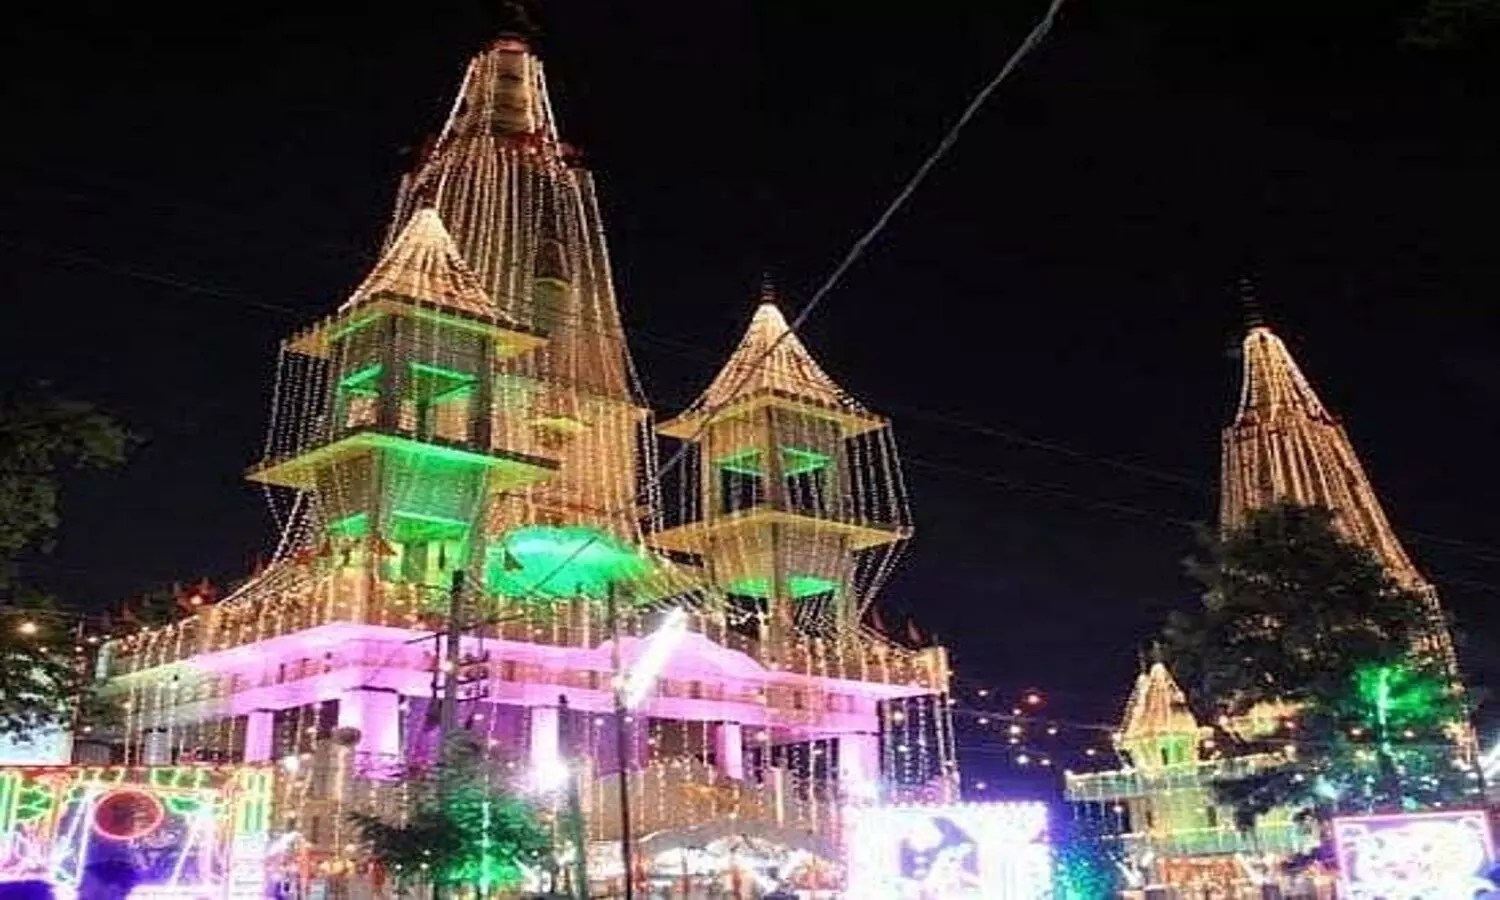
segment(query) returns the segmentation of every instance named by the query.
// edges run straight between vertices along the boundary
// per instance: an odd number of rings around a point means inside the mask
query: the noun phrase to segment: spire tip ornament
[[[1237,292],[1247,330],[1266,326],[1266,322],[1260,302],[1257,295],[1255,279],[1251,276],[1247,275],[1240,277],[1237,281]]]
[[[536,39],[540,32],[531,13],[530,5],[522,0],[502,0],[496,7],[496,19],[495,40],[515,40],[528,43]]]
[[[759,305],[777,305],[777,293],[772,272],[768,269],[762,272],[759,293]]]

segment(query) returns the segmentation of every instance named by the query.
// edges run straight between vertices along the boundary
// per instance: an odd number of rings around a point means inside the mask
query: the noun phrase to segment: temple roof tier
[[[792,329],[776,304],[769,288],[764,288],[760,303],[741,342],[712,382],[684,412],[658,427],[661,434],[691,440],[706,419],[728,418],[765,405],[787,406],[839,422],[847,436],[883,427],[887,420],[867,409],[838,385],[822,368]]]

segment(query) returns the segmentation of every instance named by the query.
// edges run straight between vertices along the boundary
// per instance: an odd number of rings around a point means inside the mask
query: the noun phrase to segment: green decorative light
[[[402,510],[392,514],[391,539],[401,543],[423,543],[442,540],[446,541],[461,540],[468,534],[468,523],[463,521],[444,516]]]
[[[804,448],[790,447],[781,447],[783,477],[788,478],[820,470],[828,466],[832,461],[829,455]],[[722,458],[715,462],[721,470],[747,476],[760,477],[765,473],[760,450],[754,448],[737,451]]]
[[[439,403],[455,397],[465,395],[475,384],[478,378],[471,374],[423,363],[411,363],[413,390],[416,396],[424,398],[433,403]]]
[[[1374,724],[1382,728],[1419,727],[1425,725],[1442,725],[1442,701],[1449,688],[1442,680],[1402,665],[1372,665],[1359,668],[1355,674],[1355,690],[1360,701],[1373,715]]]
[[[195,814],[206,805],[204,798],[191,795],[169,795],[162,797],[163,804],[170,812],[177,815],[188,816]]]
[[[362,368],[342,378],[339,383],[340,389],[344,392],[358,395],[373,396],[378,393],[378,379],[382,369],[381,364],[375,363]]]
[[[369,315],[355,317],[330,329],[327,340],[331,343],[336,342],[345,338],[384,318],[382,313],[377,312]]]
[[[547,598],[585,597],[602,600],[611,583],[641,576],[649,570],[650,562],[628,546],[599,530],[581,526],[526,526],[510,532],[489,548],[486,569],[486,582],[490,589],[511,597],[541,596]]]
[[[19,822],[32,821],[45,818],[51,811],[54,805],[53,791],[42,785],[28,784],[20,789],[14,813],[15,820]]]
[[[760,462],[760,451],[755,449],[748,449],[735,452],[718,460],[716,464],[721,470],[745,476],[759,477],[762,473],[762,466]]]
[[[831,457],[825,454],[805,449],[790,447],[781,448],[783,459],[783,477],[792,477],[820,470],[828,466],[831,461]]]
[[[328,527],[329,534],[334,537],[350,539],[364,538],[369,532],[369,517],[367,513],[361,512],[346,516],[332,523]]]
[[[837,589],[838,583],[830,579],[807,575],[791,575],[785,580],[787,594],[795,600],[828,593]],[[736,580],[728,586],[728,593],[757,598],[768,598],[772,595],[770,578],[762,577],[749,577]]]

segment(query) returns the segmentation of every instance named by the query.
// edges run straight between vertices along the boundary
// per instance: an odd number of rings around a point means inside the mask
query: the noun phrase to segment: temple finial
[[[762,271],[759,293],[759,302],[762,304],[776,304],[777,296],[773,276],[771,271],[769,269]]]
[[[496,7],[495,19],[496,23],[495,35],[497,39],[512,39],[529,42],[538,36],[539,30],[531,14],[528,4],[519,0],[502,0]]]
[[[1257,294],[1255,280],[1252,276],[1246,275],[1239,278],[1237,282],[1237,291],[1245,321],[1246,327],[1250,329],[1265,326],[1265,320]]]

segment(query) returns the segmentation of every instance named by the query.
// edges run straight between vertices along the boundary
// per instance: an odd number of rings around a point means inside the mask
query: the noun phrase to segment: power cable
[[[802,326],[870,245],[878,237],[956,142],[964,128],[996,90],[1043,39],[1050,30],[1064,0],[1051,0],[1045,13],[997,73],[973,98],[962,113],[870,227],[859,237],[789,325],[755,360],[755,367],[763,364],[783,342]],[[751,366],[731,385],[724,400],[707,408],[695,430],[651,476],[651,482],[659,489],[668,473],[682,463],[718,413],[733,400],[755,370]],[[597,535],[591,535],[530,588],[522,599],[534,598],[538,591],[599,539]]]
[[[1081,450],[1053,440],[1031,437],[1012,430],[974,422],[950,414],[882,403],[883,407],[906,418],[919,418],[968,432],[1143,476],[1156,481],[1191,488],[1208,497],[1214,491],[1199,478]],[[0,244],[70,264],[89,266],[118,276],[140,280],[300,320],[307,316],[307,311],[235,291],[133,265],[116,264],[87,253],[68,249],[46,248],[15,240],[0,233]],[[1175,527],[1195,528],[1201,522],[1130,505],[1087,497],[1064,487],[1027,481],[903,454],[903,460],[913,467],[971,478],[997,487],[1067,500],[1081,507],[1152,520]],[[1413,530],[1403,530],[1403,534],[1417,541],[1440,545],[1441,549],[1485,563],[1500,563],[1500,549],[1472,541]],[[629,330],[630,338],[657,345],[686,358],[716,361],[717,357],[689,342],[633,326]],[[1500,594],[1500,586],[1460,577],[1443,577],[1438,581]],[[756,372],[767,364],[764,357],[747,366],[747,372]],[[584,331],[610,340],[618,336],[584,327]]]

